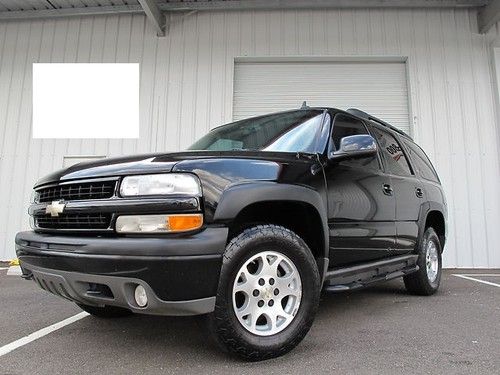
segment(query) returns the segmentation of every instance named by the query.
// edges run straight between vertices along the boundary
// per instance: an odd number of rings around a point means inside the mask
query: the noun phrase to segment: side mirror
[[[329,153],[329,159],[333,161],[340,161],[348,159],[361,158],[368,157],[376,154],[377,150],[377,145],[375,139],[370,135],[365,134],[361,135],[354,135],[345,137],[341,139],[340,144],[339,150]]]

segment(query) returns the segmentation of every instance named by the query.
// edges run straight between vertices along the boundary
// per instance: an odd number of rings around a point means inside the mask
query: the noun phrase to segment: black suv
[[[216,128],[196,142],[187,152],[123,157],[76,165],[47,176],[36,183],[30,208],[33,230],[16,234],[16,250],[25,278],[34,280],[41,288],[74,302],[92,315],[109,318],[134,313],[165,315],[206,315],[207,323],[218,343],[231,352],[250,360],[266,359],[286,353],[301,341],[312,325],[322,289],[331,292],[351,290],[401,276],[409,292],[429,296],[439,288],[441,273],[441,258],[446,236],[446,202],[439,179],[426,154],[405,133],[362,111],[304,107],[300,109],[242,120]]]

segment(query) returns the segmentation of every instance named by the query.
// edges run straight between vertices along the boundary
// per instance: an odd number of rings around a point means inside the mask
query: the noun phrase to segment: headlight
[[[198,178],[190,174],[184,173],[170,173],[168,174],[159,174],[147,175],[129,176],[125,177],[122,182],[120,188],[120,194],[124,197],[155,195],[201,195],[201,188]]]

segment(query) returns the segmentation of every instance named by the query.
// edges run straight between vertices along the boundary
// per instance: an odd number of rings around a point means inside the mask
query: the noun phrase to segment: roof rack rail
[[[396,132],[409,138],[411,138],[408,134],[403,131],[384,121],[378,118],[358,109],[354,108],[346,109],[346,113],[347,112],[358,117],[375,122],[388,128]]]

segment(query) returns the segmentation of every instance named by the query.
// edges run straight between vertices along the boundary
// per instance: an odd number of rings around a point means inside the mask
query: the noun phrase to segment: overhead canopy
[[[480,32],[486,32],[500,17],[500,0],[354,0],[214,0],[64,0],[0,0],[0,21],[28,19],[116,14],[145,14],[160,36],[164,35],[168,27],[163,13],[171,12],[207,11],[222,10],[258,10],[281,9],[316,9],[339,8],[457,8],[469,7],[479,9],[478,25]]]

